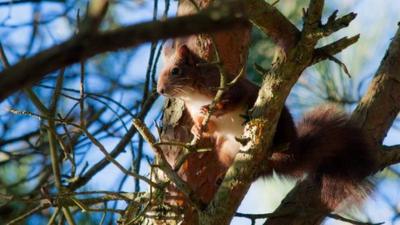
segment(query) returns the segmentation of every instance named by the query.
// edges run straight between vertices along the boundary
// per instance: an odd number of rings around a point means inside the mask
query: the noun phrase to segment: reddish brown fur
[[[274,153],[272,159],[273,168],[279,174],[293,176],[298,176],[306,173],[310,176],[314,177],[316,181],[321,182],[321,196],[329,208],[335,208],[340,202],[349,197],[358,202],[364,198],[369,192],[371,188],[370,184],[365,178],[377,169],[377,151],[360,128],[350,122],[348,117],[343,113],[334,107],[330,106],[324,106],[315,109],[307,114],[298,125],[298,138],[292,141],[288,150],[280,153]]]
[[[286,150],[274,153],[268,161],[268,168],[263,171],[261,175],[266,176],[271,175],[273,170],[282,175],[294,177],[300,177],[306,174],[311,177],[322,186],[321,198],[329,208],[333,209],[344,199],[351,196],[356,200],[362,199],[369,188],[365,179],[369,175],[377,168],[377,152],[372,144],[361,130],[349,121],[348,117],[334,107],[320,107],[307,114],[297,126],[297,132],[292,117],[285,106],[279,119],[274,140],[275,147],[288,146]],[[158,92],[168,96],[178,96],[180,91],[193,91],[208,96],[212,98],[216,93],[219,82],[219,71],[216,66],[207,64],[190,51],[186,46],[180,46],[176,51],[175,56],[169,58],[169,63],[161,73],[158,84]],[[233,110],[244,105],[251,107],[256,100],[259,88],[243,77],[224,94],[216,113],[222,114]],[[180,76],[171,75],[172,68],[179,68]],[[218,144],[214,146],[217,150],[222,146],[219,139]]]

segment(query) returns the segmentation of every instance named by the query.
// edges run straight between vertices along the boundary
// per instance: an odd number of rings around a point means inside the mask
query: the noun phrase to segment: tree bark
[[[188,45],[190,49],[202,58],[210,62],[215,62],[215,53],[213,45],[215,43],[223,67],[227,72],[231,79],[238,74],[246,64],[247,55],[250,41],[250,33],[251,27],[249,23],[245,24],[239,23],[228,30],[194,36],[191,36],[189,42],[185,42],[189,38],[182,38],[181,41]],[[215,149],[207,152],[191,154],[177,173],[184,179],[203,202],[208,203],[212,200],[219,186],[219,179],[222,179],[227,169],[224,165],[220,164]],[[182,102],[174,99],[166,99],[163,123],[162,141],[170,141],[190,142],[192,136],[190,132],[193,123]],[[202,9],[207,7],[214,1],[210,0],[181,0],[179,4],[178,15],[179,16],[195,13],[197,10],[193,3]],[[197,214],[182,195],[178,194],[178,201],[175,200],[173,204],[183,205],[185,210],[183,224],[197,224]],[[162,148],[170,164],[174,166],[178,156],[182,153],[182,149],[178,147],[169,146]],[[214,146],[209,140],[201,140],[198,146]],[[176,195],[178,192],[174,186],[168,187],[172,195]]]

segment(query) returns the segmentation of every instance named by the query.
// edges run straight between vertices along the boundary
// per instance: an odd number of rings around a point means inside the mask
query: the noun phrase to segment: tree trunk
[[[250,39],[250,34],[251,28],[250,24],[238,24],[237,26],[228,31],[219,32],[211,34],[202,34],[190,39],[188,43],[185,38],[181,39],[193,51],[202,58],[210,62],[215,62],[215,53],[212,39],[214,39],[221,62],[228,75],[235,76],[245,67]],[[181,167],[178,173],[181,178],[186,181],[200,199],[205,203],[209,203],[212,199],[218,188],[219,184],[219,179],[223,178],[227,168],[218,162],[217,155],[214,149],[211,151],[191,154],[186,161]],[[193,124],[192,120],[185,109],[183,102],[173,99],[166,99],[163,121],[162,140],[165,141],[171,140],[172,141],[190,142],[192,138],[190,131]],[[167,203],[184,206],[184,220],[183,224],[197,224],[197,215],[194,210],[188,203],[184,197],[171,185],[167,191],[172,195],[177,195],[177,198],[171,199],[167,199]],[[200,8],[204,8],[210,5],[211,0],[180,0],[178,11],[178,16],[189,14],[196,12],[196,8],[192,2],[195,2]],[[183,152],[181,147],[167,146],[162,148],[170,164],[174,167],[177,157]],[[214,145],[208,140],[201,140],[199,146],[209,147]]]

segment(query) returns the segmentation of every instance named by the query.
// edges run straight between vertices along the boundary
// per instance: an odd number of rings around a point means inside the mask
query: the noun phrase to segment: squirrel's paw
[[[193,125],[191,129],[191,133],[198,139],[199,139],[203,136],[203,132],[201,128],[201,125],[195,125],[197,124]]]
[[[227,100],[221,100],[221,102],[217,103],[214,108],[212,114],[213,116],[218,117],[222,116],[224,113],[224,104],[226,104]],[[204,115],[208,114],[210,111],[210,109],[211,105],[209,104],[207,105],[205,105],[200,108],[200,113]]]
[[[206,105],[205,105],[200,108],[200,113],[204,115],[208,114],[210,110],[210,104]]]
[[[207,126],[206,126],[202,128],[201,124],[193,125],[191,129],[191,133],[198,139],[203,138],[208,138],[212,136],[214,131],[215,131],[215,127],[214,123],[210,121]]]

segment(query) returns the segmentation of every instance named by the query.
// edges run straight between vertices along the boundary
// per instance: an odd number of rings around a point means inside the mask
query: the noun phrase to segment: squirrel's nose
[[[158,88],[158,90],[157,90],[159,94],[164,94],[165,93],[165,89],[161,87],[162,88]]]

